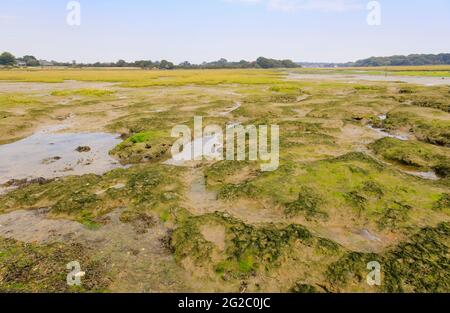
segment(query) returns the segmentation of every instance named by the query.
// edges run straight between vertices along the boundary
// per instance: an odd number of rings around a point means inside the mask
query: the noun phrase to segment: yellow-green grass
[[[58,96],[62,97],[67,96],[71,96],[75,95],[78,96],[99,97],[110,95],[114,94],[116,92],[111,90],[93,89],[76,89],[74,90],[66,90],[54,91],[50,94],[53,96]]]
[[[14,93],[5,93],[1,94],[0,92],[0,109],[11,108],[11,107],[22,106],[26,107],[35,104],[39,103],[38,99],[32,97],[24,94]]]
[[[96,81],[120,83],[125,87],[175,86],[190,85],[246,84],[268,84],[280,82],[283,75],[278,71],[250,69],[242,70],[177,70],[171,71],[149,70],[119,70],[115,69],[109,70],[83,69],[67,69],[63,70],[6,70],[0,71],[0,80],[26,82],[37,82],[56,83],[68,80],[85,81]]]

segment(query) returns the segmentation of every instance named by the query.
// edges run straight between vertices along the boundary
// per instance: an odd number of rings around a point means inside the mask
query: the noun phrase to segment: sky
[[[144,59],[157,60],[166,59],[178,63],[186,60],[195,63],[225,58],[231,61],[254,60],[260,56],[298,61],[331,62],[345,62],[375,56],[417,53],[450,53],[450,0],[379,0],[380,15],[367,7],[370,0],[80,0],[80,26],[68,25],[67,20],[68,14],[73,17],[74,10],[67,10],[68,0],[0,0],[0,51],[8,51],[17,56],[34,55],[40,59],[85,62],[107,62],[122,59],[129,61]],[[367,20],[368,14],[380,16],[380,25],[369,25]]]

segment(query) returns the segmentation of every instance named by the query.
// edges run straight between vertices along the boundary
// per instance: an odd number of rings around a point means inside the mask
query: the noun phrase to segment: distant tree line
[[[388,57],[373,57],[343,64],[342,66],[349,67],[367,67],[390,66],[408,66],[431,65],[450,65],[450,54],[449,53],[445,54],[412,54],[407,56],[401,55],[392,56]]]
[[[28,55],[18,58],[8,52],[3,52],[0,56],[0,66],[26,66],[30,67],[37,66],[47,66],[52,65],[56,66],[77,67],[136,67],[146,69],[164,69],[168,70],[175,69],[228,69],[263,68],[263,69],[278,68],[320,67],[369,67],[392,66],[438,65],[450,65],[450,53],[446,54],[413,54],[406,56],[401,55],[386,57],[373,57],[352,62],[344,63],[296,63],[290,60],[279,60],[262,57],[260,57],[255,61],[249,61],[243,60],[236,62],[231,62],[223,58],[212,62],[204,62],[200,64],[191,64],[188,60],[177,65],[167,60],[156,61],[146,60],[140,60],[132,62],[128,62],[124,60],[120,60],[116,62],[110,62],[82,63],[78,64],[74,61],[70,62],[62,62],[39,60],[34,56]]]
[[[302,67],[290,60],[278,60],[261,57],[256,60],[251,62],[244,60],[237,62],[230,62],[223,58],[217,61],[209,62],[204,62],[200,64],[191,64],[188,60],[177,65],[167,60],[156,61],[146,60],[140,60],[132,62],[128,62],[122,59],[116,62],[76,63],[75,61],[69,62],[63,62],[39,60],[32,56],[27,55],[20,58],[17,58],[9,52],[5,52],[0,55],[0,65],[7,66],[13,66],[17,65],[24,66],[43,66],[48,65],[74,67],[136,67],[146,69],[164,69],[169,70],[178,68],[181,69],[220,69],[261,68],[267,69],[272,68],[291,68]]]
[[[89,64],[78,64],[78,66],[95,67],[135,67],[151,69],[151,68],[162,69],[206,69],[223,69],[258,68],[262,68],[266,69],[271,68],[289,68],[302,67],[290,60],[278,60],[261,57],[254,61],[251,62],[244,60],[237,62],[230,62],[224,58],[211,62],[204,62],[200,64],[193,64],[187,61],[182,62],[177,65],[169,61],[165,60],[160,61],[142,60],[131,62],[127,62],[123,60],[120,60],[114,63],[100,63],[100,62]],[[72,64],[62,63],[57,63],[54,65],[69,66]]]

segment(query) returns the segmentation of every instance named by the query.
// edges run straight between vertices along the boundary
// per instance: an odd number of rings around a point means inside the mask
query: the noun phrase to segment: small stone
[[[81,153],[86,152],[92,151],[90,150],[92,149],[88,146],[80,146],[78,147],[77,147],[76,151]]]

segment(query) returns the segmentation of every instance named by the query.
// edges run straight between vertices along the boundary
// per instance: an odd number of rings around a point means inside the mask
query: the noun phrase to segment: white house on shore
[[[54,66],[54,63],[46,60],[39,60],[39,62],[40,66],[45,67],[50,66]]]

